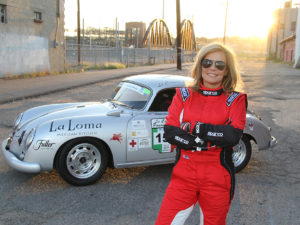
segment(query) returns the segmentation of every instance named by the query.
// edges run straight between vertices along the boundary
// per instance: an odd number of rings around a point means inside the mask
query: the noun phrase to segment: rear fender
[[[272,140],[271,131],[271,129],[263,123],[263,122],[253,115],[249,114],[246,115],[247,119],[244,131],[244,134],[246,134],[253,140],[254,140],[257,145],[259,150],[268,149]]]

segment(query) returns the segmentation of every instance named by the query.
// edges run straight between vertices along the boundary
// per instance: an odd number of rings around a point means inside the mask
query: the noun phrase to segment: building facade
[[[0,77],[5,77],[9,75],[17,75],[44,72],[49,73],[60,72],[64,71],[65,59],[64,26],[64,0],[0,0]]]
[[[276,59],[280,59],[282,54],[280,50],[281,50],[282,46],[281,45],[282,41],[291,37],[296,33],[297,20],[298,10],[297,8],[291,8],[291,2],[286,2],[285,7],[277,10],[274,13],[275,22],[271,28],[269,32],[268,41],[267,52],[269,57],[272,58]]]
[[[291,35],[291,36],[286,38],[280,42],[280,60],[282,61],[291,63],[294,62],[295,44],[295,39],[296,35]]]
[[[145,35],[146,29],[146,24],[142,22],[127,22],[125,26],[125,46],[129,47],[131,46],[135,46],[136,48],[140,48],[144,47],[143,44],[143,39]]]
[[[300,68],[300,8],[298,8],[298,12],[297,23],[296,29],[295,46],[294,63],[294,68]]]

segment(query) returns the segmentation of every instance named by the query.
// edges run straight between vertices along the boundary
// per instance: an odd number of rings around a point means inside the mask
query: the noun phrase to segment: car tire
[[[106,169],[108,160],[108,155],[106,147],[101,142],[96,140],[92,138],[79,138],[71,141],[66,144],[62,149],[58,157],[57,162],[57,169],[61,177],[69,183],[73,185],[81,186],[86,185],[92,184],[99,180],[104,173]]]
[[[252,149],[249,137],[248,137],[245,135],[243,135],[239,142],[234,148],[232,158],[233,156],[233,161],[236,173],[239,172],[246,167],[249,162],[252,153]]]

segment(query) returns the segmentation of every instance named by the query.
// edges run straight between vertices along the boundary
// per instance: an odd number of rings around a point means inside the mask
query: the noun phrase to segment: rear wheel
[[[99,180],[104,173],[106,169],[108,160],[108,156],[107,151],[105,147],[101,142],[91,138],[78,138],[80,139],[75,139],[66,144],[61,151],[58,158],[57,167],[58,171],[62,178],[72,185],[87,185],[92,184]]]
[[[238,172],[245,168],[249,162],[249,161],[251,157],[252,149],[251,145],[250,140],[246,135],[243,135],[241,139],[237,145],[235,147],[234,145],[233,156],[233,161],[235,169],[235,172]]]

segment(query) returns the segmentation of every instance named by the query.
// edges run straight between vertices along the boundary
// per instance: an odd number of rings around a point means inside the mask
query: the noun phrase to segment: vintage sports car
[[[139,75],[126,78],[117,86],[112,99],[103,102],[71,103],[46,105],[29,109],[19,115],[15,122],[13,130],[8,139],[4,140],[2,144],[2,151],[8,164],[13,168],[19,171],[31,173],[37,173],[43,171],[49,171],[55,168],[66,181],[74,185],[87,185],[96,182],[103,174],[107,166],[118,168],[174,163],[176,151],[173,146],[163,140],[163,128],[168,108],[177,87],[184,87],[192,82],[192,78],[183,76],[152,74],[150,75]],[[259,149],[265,149],[275,145],[276,139],[270,135],[270,130],[255,113],[248,112],[246,126],[239,144],[234,147],[233,158],[236,171],[242,170],[249,162],[252,150],[250,140],[254,140]]]

